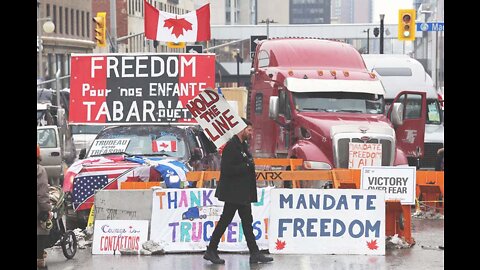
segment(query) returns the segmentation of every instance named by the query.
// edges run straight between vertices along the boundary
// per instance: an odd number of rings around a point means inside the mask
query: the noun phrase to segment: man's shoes
[[[218,251],[216,250],[208,249],[208,247],[203,257],[205,260],[209,260],[210,261],[214,264],[224,264],[225,262],[225,260],[219,258]]]
[[[249,262],[252,263],[264,263],[273,261],[273,259],[272,257],[268,257],[258,251],[256,252],[251,254],[250,257]]]

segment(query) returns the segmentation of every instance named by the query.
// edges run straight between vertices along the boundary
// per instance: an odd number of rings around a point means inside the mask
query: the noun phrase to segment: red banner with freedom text
[[[112,123],[116,124],[137,123],[197,123],[194,118],[186,107],[187,102],[207,88],[213,88],[215,83],[215,54],[73,54],[71,58],[70,101],[70,110],[69,119],[70,123]]]

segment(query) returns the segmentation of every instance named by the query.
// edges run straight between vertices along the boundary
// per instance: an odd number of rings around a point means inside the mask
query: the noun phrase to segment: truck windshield
[[[129,155],[162,156],[187,159],[189,151],[185,141],[186,133],[184,129],[172,127],[154,126],[128,126],[116,127],[104,130],[98,134],[90,149],[88,156],[102,155],[102,152],[96,151],[93,153],[91,148],[95,148],[98,144],[105,144],[104,140],[109,139],[128,140],[128,146],[124,149],[119,149],[119,151]],[[97,145],[95,141],[99,141]]]
[[[331,92],[310,92],[306,93],[293,93],[295,107],[297,111],[302,112],[310,111],[327,112],[363,113],[366,114],[382,114],[384,111],[384,101],[383,96],[373,94],[363,93],[332,92]]]

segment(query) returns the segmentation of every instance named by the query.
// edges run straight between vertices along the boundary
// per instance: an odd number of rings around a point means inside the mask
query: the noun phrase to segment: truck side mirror
[[[84,159],[86,155],[86,148],[82,148],[80,151],[79,155],[79,159]]]
[[[278,96],[271,96],[269,102],[269,118],[276,120],[278,117],[279,107],[278,100]]]
[[[391,114],[391,122],[392,122],[394,126],[398,126],[403,125],[403,112],[404,108],[403,104],[399,103],[394,103],[393,106]]]

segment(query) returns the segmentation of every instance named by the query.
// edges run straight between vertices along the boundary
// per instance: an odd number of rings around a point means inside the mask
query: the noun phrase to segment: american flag
[[[91,164],[85,165],[79,174],[74,177],[73,184],[72,195],[74,210],[84,210],[89,209],[93,206],[95,190],[104,189],[118,189],[118,183],[117,178],[129,172],[134,168],[139,166],[139,163],[129,162],[120,162],[112,164]],[[85,186],[88,181],[84,179],[90,179],[95,185]],[[84,191],[84,195],[80,193]],[[106,176],[106,183],[104,179]],[[86,188],[89,190],[84,190]]]
[[[73,192],[73,205],[75,209],[79,210],[79,206],[85,202],[94,195],[95,190],[101,189],[107,185],[108,181],[108,175],[91,175],[78,177],[75,180]]]

